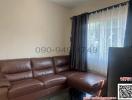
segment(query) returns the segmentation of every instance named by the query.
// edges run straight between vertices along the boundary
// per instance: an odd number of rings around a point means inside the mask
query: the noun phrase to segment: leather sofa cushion
[[[57,73],[60,75],[67,77],[69,77],[78,73],[78,71],[64,71],[66,72]]]
[[[13,74],[5,74],[5,76],[8,80],[12,82],[13,81],[17,81],[25,79],[29,79],[33,77],[32,72],[33,71],[26,71],[28,72],[24,72]]]
[[[38,77],[37,79],[43,82],[44,83],[44,87],[47,88],[48,88],[60,85],[65,84],[67,79],[66,77],[59,75],[52,75],[48,76]]]
[[[1,69],[1,73],[3,73],[4,77],[5,77],[10,81],[14,81],[30,78],[32,78],[32,72],[31,68],[30,59],[18,59],[14,60],[9,60],[1,61],[0,64]]]
[[[53,60],[53,59],[49,57],[47,58],[32,58],[31,60],[33,69],[33,73],[34,77],[44,76],[54,74]]]
[[[29,93],[36,92],[36,91],[41,89],[43,87],[43,83],[38,80],[34,79],[27,79],[23,80],[14,82],[12,82],[12,86],[9,90],[9,98],[15,98],[16,97],[25,95]]]
[[[57,73],[64,72],[69,70],[69,65],[65,66],[60,66],[56,67],[56,71]]]
[[[29,71],[31,70],[30,59],[18,59],[14,60],[6,60],[0,63],[1,68],[1,72],[3,73],[10,74],[18,73],[22,72]]]
[[[69,56],[57,56],[52,59],[54,59],[55,69],[56,73],[65,72],[63,71],[68,71],[69,69]]]
[[[102,81],[103,83],[105,79],[106,81],[105,77],[102,76],[94,73],[87,73],[79,72],[81,73],[77,72],[79,73],[73,75],[69,77],[68,78],[68,82],[69,86],[76,88],[78,88],[88,92],[95,92],[101,89],[102,87]]]

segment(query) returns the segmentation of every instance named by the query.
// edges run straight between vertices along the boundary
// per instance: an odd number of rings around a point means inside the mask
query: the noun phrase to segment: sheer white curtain
[[[88,49],[88,68],[91,70],[97,71],[106,75],[107,73],[108,55],[108,53],[109,47],[123,47],[124,43],[125,31],[126,27],[127,13],[128,9],[128,5],[121,5],[117,7],[115,7],[99,12],[91,14],[90,14],[88,22],[88,37],[87,41]]]

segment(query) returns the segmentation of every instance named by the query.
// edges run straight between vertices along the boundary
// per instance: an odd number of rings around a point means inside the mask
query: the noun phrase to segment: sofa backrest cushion
[[[2,72],[4,76],[10,81],[15,81],[25,79],[32,78],[32,71],[31,66],[30,59],[16,59],[12,60],[6,60],[0,61],[1,74]]]
[[[45,76],[54,74],[53,60],[51,57],[48,57],[44,58],[32,58],[31,60],[33,71],[33,75],[34,77]]]
[[[68,71],[69,69],[69,56],[57,56],[52,59],[54,59],[55,71],[56,73],[65,72],[63,71]]]

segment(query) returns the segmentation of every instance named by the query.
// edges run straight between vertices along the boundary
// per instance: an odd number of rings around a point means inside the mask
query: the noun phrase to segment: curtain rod
[[[90,14],[103,11],[109,9],[114,8],[112,7],[117,7],[121,5],[127,5],[125,4],[129,3],[129,1],[125,1],[127,2],[124,2],[114,5],[104,8],[94,11],[90,12],[88,12],[80,14],[80,15],[87,14],[89,15]],[[74,16],[72,17],[70,18],[72,19],[74,17],[76,17]],[[77,16],[79,16],[78,14]]]

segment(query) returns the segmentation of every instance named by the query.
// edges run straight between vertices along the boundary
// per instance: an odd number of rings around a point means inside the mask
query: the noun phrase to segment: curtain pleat
[[[71,60],[70,60],[71,62],[71,69],[77,70],[80,71],[87,71],[87,22],[88,16],[87,14],[83,14],[83,15],[76,16],[72,18],[72,26],[71,41],[71,47],[70,54],[71,58],[70,56]]]

